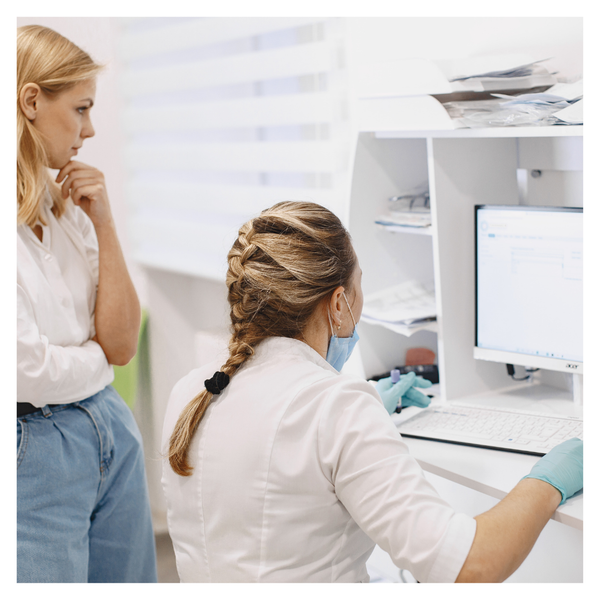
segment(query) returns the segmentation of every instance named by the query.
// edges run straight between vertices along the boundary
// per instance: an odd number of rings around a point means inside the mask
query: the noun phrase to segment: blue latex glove
[[[394,385],[391,377],[380,379],[376,384],[376,388],[382,399],[387,412],[391,415],[400,403],[402,407],[410,406],[425,407],[429,405],[431,400],[424,394],[413,388],[426,388],[431,387],[432,383],[428,380],[416,375],[413,371],[409,373],[400,376],[400,380]]]
[[[536,463],[529,474],[523,478],[535,478],[547,482],[557,489],[562,495],[561,506],[570,497],[583,488],[583,442],[578,438],[573,438],[556,446]]]

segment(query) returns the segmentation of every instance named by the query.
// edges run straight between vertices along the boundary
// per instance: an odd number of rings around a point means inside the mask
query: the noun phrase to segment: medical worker
[[[128,407],[111,386],[114,365],[125,365],[136,353],[141,308],[121,253],[102,172],[74,159],[84,142],[95,134],[89,114],[95,102],[97,66],[85,52],[54,31],[35,25],[17,29],[17,319],[17,582],[156,582],[155,551],[140,432]]]
[[[527,555],[543,527],[561,502],[582,488],[582,445],[574,439],[554,449],[493,509],[475,518],[455,512],[428,483],[389,416],[399,398],[389,403],[390,382],[380,386],[388,408],[371,383],[339,372],[358,339],[356,328],[362,309],[361,272],[349,235],[335,215],[315,203],[282,202],[243,225],[228,257],[227,285],[232,329],[228,360],[199,367],[181,380],[173,389],[166,413],[163,437],[165,456],[163,486],[167,501],[169,530],[174,546],[181,582],[369,582],[366,563],[376,543],[386,551],[398,567],[409,570],[419,582],[501,581],[509,576]],[[409,384],[423,385],[414,377],[397,382],[402,403],[413,403],[420,392]]]

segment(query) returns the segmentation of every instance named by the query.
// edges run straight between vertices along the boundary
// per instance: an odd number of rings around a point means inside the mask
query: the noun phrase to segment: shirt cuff
[[[476,522],[474,518],[465,514],[457,513],[452,518],[449,524],[442,542],[441,548],[428,577],[427,583],[452,583],[456,580],[472,546],[476,530]]]

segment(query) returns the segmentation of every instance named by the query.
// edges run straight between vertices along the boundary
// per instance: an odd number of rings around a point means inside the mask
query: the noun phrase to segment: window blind
[[[125,18],[119,20],[118,57],[121,64],[120,88],[123,99],[122,124],[126,137],[124,156],[127,173],[126,197],[130,208],[130,232],[135,260],[141,264],[222,281],[226,272],[226,256],[241,224],[276,202],[284,200],[310,200],[328,207],[342,218],[347,190],[350,157],[343,19],[277,17],[278,18]]]

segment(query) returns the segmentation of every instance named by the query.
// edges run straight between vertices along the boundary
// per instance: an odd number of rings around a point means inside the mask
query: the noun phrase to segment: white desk
[[[528,474],[539,457],[501,451],[463,446],[404,437],[411,453],[425,471],[500,500],[515,486],[522,477]],[[566,501],[564,505],[560,506],[552,517],[556,521],[583,531],[583,493],[579,493]]]
[[[425,471],[500,500],[513,489],[520,479],[529,473],[540,457],[510,452],[479,448],[447,443],[404,437],[411,453]],[[548,388],[544,386],[522,386],[500,396],[494,393],[483,395],[475,401],[471,398],[465,400],[483,405],[489,404],[494,405],[512,406],[536,412],[569,414],[575,416],[581,416],[583,408],[566,400],[568,393],[557,394],[555,399],[548,399]],[[565,502],[554,514],[552,519],[581,531],[583,530],[583,493],[580,492]],[[396,425],[419,412],[418,408],[410,407],[394,418]],[[434,398],[433,405],[442,403]],[[432,388],[437,394],[437,386]]]

